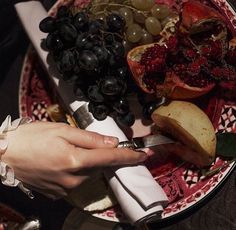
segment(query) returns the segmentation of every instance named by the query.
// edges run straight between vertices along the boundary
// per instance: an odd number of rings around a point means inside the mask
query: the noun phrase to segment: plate
[[[26,220],[21,214],[9,207],[4,204],[0,203],[0,229],[2,230],[7,229],[12,227],[10,226],[17,226],[21,224],[24,224]]]
[[[188,163],[180,161],[178,158],[171,157],[167,154],[165,157],[158,155],[154,160],[146,162],[146,165],[155,179],[162,187],[166,193],[169,199],[169,205],[164,209],[160,221],[169,219],[194,208],[217,189],[228,176],[235,166],[235,162],[230,163],[220,158],[216,159],[211,169],[221,167],[220,171],[209,177],[202,176],[199,169]],[[20,116],[30,116],[34,120],[50,120],[46,110],[48,106],[57,101],[55,91],[49,82],[47,75],[41,66],[34,49],[30,47],[26,55],[21,75],[19,94],[19,106]],[[213,94],[209,97],[200,102],[203,108],[210,118],[215,128],[216,132],[236,132],[236,102],[225,100]],[[96,217],[110,221],[123,222],[127,222],[118,205],[103,212],[92,214]],[[226,1],[215,0],[214,2],[230,20],[233,27],[236,28],[236,15],[231,5]],[[61,4],[71,2],[69,1],[59,0],[51,10],[49,14],[55,14],[56,10]]]

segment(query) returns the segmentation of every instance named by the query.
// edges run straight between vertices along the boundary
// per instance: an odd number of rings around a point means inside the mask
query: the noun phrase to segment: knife
[[[129,148],[136,150],[144,148],[152,147],[160,145],[167,144],[176,143],[176,141],[166,136],[160,134],[156,134],[154,135],[150,135],[142,137],[136,137],[131,139],[131,140],[119,142],[118,146],[116,147]]]

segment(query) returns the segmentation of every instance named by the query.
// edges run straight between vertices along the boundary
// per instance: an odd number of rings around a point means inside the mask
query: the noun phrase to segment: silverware
[[[123,141],[118,144],[118,147],[128,148],[135,149],[135,150],[144,148],[153,147],[159,145],[167,144],[176,143],[176,141],[166,136],[160,134],[156,134],[154,135],[150,135],[142,137],[136,137],[132,139],[127,141]]]
[[[72,115],[78,127],[82,129],[86,129],[94,120],[94,119],[92,115],[88,110],[88,107],[87,103],[86,103],[81,106],[75,111],[74,111]]]

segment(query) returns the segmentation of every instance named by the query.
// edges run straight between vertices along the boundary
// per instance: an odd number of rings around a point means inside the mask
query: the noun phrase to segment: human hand
[[[141,152],[136,152],[129,149],[117,148],[118,138],[104,136],[94,132],[87,131],[72,127],[66,124],[51,122],[35,122],[19,126],[16,130],[7,133],[9,141],[8,147],[1,160],[6,163],[14,169],[16,178],[23,182],[28,187],[50,197],[54,198],[67,195],[70,190],[80,185],[83,181],[94,173],[103,168],[115,165],[135,164],[146,159],[146,154]]]

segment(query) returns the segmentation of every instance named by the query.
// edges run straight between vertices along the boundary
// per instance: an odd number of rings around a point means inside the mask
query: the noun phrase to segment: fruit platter
[[[102,0],[73,0],[75,1],[59,0],[49,12],[49,16],[42,20],[39,25],[40,30],[46,34],[43,44],[51,55],[56,66],[64,81],[72,86],[77,99],[88,102],[88,107],[94,118],[101,121],[110,115],[129,138],[162,131],[172,136],[198,154],[184,154],[185,150],[180,145],[160,147],[145,163],[155,180],[161,185],[170,200],[159,221],[170,218],[189,210],[202,201],[216,190],[228,176],[235,166],[235,155],[230,148],[235,144],[236,120],[236,14],[230,2],[217,0],[207,1],[188,0],[184,1],[170,0]],[[49,110],[53,104],[61,104],[57,99],[57,93],[43,69],[33,48],[30,47],[25,58],[21,76],[19,95],[19,110],[21,116],[29,116],[36,120],[57,120]],[[73,198],[77,193],[73,194],[71,202],[76,206],[82,208],[98,218],[114,221],[127,221],[106,182],[101,178],[90,184],[90,189],[98,186],[103,187],[103,199],[91,197],[87,204],[81,204],[81,200]],[[65,120],[67,110],[63,112],[60,121]]]

